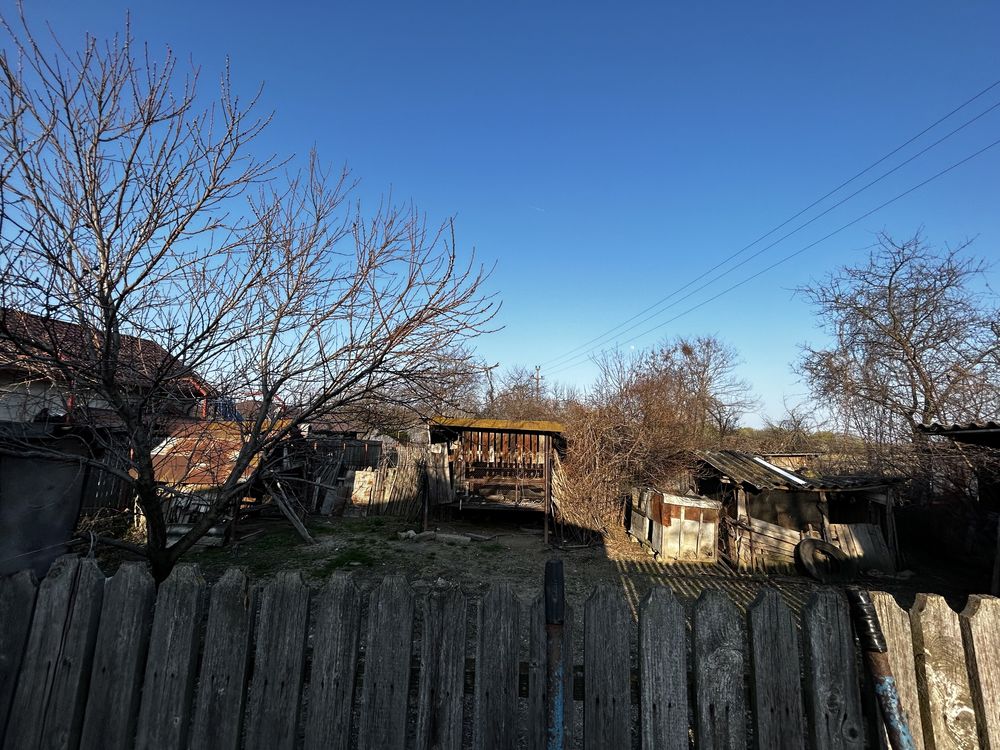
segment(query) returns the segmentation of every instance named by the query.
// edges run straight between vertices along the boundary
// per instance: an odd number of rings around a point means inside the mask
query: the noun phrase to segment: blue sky
[[[665,336],[714,334],[740,350],[742,371],[764,400],[764,411],[777,417],[784,397],[801,401],[805,390],[789,369],[802,342],[822,342],[808,308],[790,290],[843,264],[861,261],[879,229],[904,239],[921,226],[928,240],[942,245],[975,236],[975,252],[1000,261],[1000,145],[787,262],[694,311],[668,320],[816,240],[1000,138],[1000,107],[690,299],[691,281],[1000,78],[1000,2],[800,3],[458,3],[136,2],[48,0],[31,4],[31,17],[47,19],[65,42],[87,31],[103,37],[117,30],[130,7],[135,36],[159,50],[164,43],[203,66],[208,85],[229,55],[236,87],[249,95],[263,82],[263,106],[276,112],[262,149],[303,155],[314,143],[327,161],[351,164],[365,197],[376,198],[390,188],[397,199],[411,199],[435,220],[455,214],[460,243],[497,268],[489,284],[502,300],[501,331],[479,341],[479,352],[490,363],[540,365],[546,378],[585,387],[595,375],[591,363],[556,359],[680,289],[663,315],[610,339],[610,345],[649,347]],[[749,253],[757,250],[999,101],[1000,85],[910,146]],[[1000,275],[994,268],[989,283],[1000,290]]]

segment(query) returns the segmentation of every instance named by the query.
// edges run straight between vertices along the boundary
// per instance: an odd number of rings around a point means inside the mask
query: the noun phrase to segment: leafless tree
[[[126,33],[107,42],[88,37],[79,52],[35,34],[23,16],[3,24],[7,37],[0,58],[0,209],[0,306],[71,323],[85,334],[71,352],[47,332],[6,321],[0,333],[10,351],[29,366],[32,378],[57,382],[74,394],[81,420],[88,404],[110,412],[127,437],[118,477],[131,483],[148,525],[146,553],[159,580],[240,495],[275,446],[309,422],[370,412],[383,406],[441,403],[453,378],[475,369],[466,344],[489,324],[494,304],[483,292],[484,270],[471,258],[460,258],[450,221],[431,226],[416,209],[387,200],[370,212],[351,199],[354,182],[347,171],[328,171],[314,154],[299,171],[256,152],[258,137],[269,124],[256,98],[245,102],[232,89],[227,71],[211,104],[199,94],[197,70],[185,71],[168,50],[159,61]],[[217,403],[242,401],[253,406],[239,426],[242,445],[218,487],[212,507],[180,541],[168,547],[163,507],[171,492],[159,480],[154,450],[173,422],[181,383],[199,381]],[[135,341],[155,342],[159,354],[134,357]]]
[[[798,367],[816,399],[833,411],[847,431],[864,438],[873,466],[890,469],[927,441],[918,425],[934,422],[959,422],[991,417],[1000,412],[1000,320],[996,295],[977,289],[987,268],[984,262],[967,254],[968,242],[953,248],[937,249],[927,245],[919,234],[901,244],[883,232],[865,263],[840,269],[825,278],[798,290],[816,309],[821,329],[833,340],[829,347],[805,346]]]
[[[566,421],[569,444],[566,468],[574,497],[607,524],[621,511],[621,498],[630,486],[649,484],[671,490],[690,463],[692,450],[718,446],[737,429],[739,417],[755,403],[747,384],[734,375],[738,361],[735,350],[712,336],[670,339],[651,352],[607,352],[597,359],[600,375],[586,399],[569,410]]]

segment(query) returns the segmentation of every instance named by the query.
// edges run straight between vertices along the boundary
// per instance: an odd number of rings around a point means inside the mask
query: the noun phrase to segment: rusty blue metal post
[[[907,720],[902,708],[897,687],[888,658],[886,642],[873,604],[868,591],[851,585],[846,591],[856,631],[859,638],[866,666],[873,680],[875,693],[879,704],[890,745],[893,750],[917,750],[909,729]]]
[[[565,693],[566,656],[563,652],[565,608],[564,575],[562,560],[553,559],[546,561],[544,590],[546,642],[546,679],[545,700],[546,722],[546,750],[565,750],[567,746],[565,727],[565,709],[567,697]]]

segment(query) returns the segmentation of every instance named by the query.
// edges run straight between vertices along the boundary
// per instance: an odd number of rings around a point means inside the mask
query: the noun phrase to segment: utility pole
[[[540,366],[536,364],[535,369],[536,397],[536,400],[541,401],[541,381],[542,377],[540,374]]]

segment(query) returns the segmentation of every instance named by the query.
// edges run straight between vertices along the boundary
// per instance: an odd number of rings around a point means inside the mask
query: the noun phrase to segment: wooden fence
[[[194,567],[181,566],[157,589],[141,565],[127,564],[107,580],[92,561],[61,557],[39,586],[28,572],[0,580],[0,730],[7,750],[47,747],[256,749],[546,747],[546,631],[542,598],[525,605],[503,584],[473,602],[454,588],[417,596],[401,577],[389,577],[364,597],[348,577],[335,576],[317,593],[289,572],[258,588],[234,569],[209,588]],[[685,608],[666,587],[652,590],[634,618],[619,590],[600,586],[583,604],[583,633],[575,632],[570,614],[559,643],[568,661],[563,729],[583,748],[747,748],[861,748],[882,742],[858,661],[845,601],[836,589],[819,589],[796,615],[773,589],[765,589],[743,614],[722,592],[709,591]],[[920,748],[1000,748],[1000,600],[975,596],[960,616],[938,596],[920,596],[909,614],[884,593],[875,595],[905,709]]]

